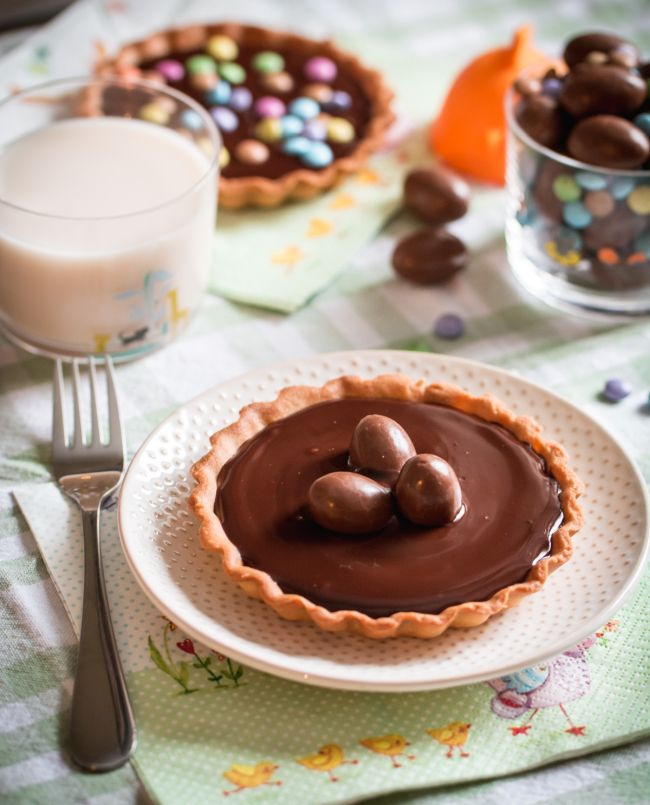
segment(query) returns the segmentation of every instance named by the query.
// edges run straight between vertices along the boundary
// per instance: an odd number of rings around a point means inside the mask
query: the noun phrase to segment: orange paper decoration
[[[517,30],[510,45],[485,52],[467,65],[458,75],[451,87],[437,119],[432,123],[429,134],[429,142],[432,149],[448,166],[479,180],[503,185],[505,174],[505,139],[506,125],[504,107],[505,94],[521,71],[530,65],[550,66],[554,64],[553,60],[533,47],[532,40],[532,27],[524,26]]]

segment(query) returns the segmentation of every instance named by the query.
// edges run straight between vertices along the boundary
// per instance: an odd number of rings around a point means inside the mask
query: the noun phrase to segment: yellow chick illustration
[[[410,760],[415,760],[415,755],[406,754],[404,749],[411,744],[402,736],[398,734],[388,734],[383,736],[367,738],[360,741],[361,745],[379,754],[389,756],[394,768],[400,768],[402,764],[397,761],[398,756],[403,755]]]
[[[263,785],[273,785],[278,786],[282,785],[282,781],[271,781],[270,778],[279,767],[270,761],[263,761],[253,766],[241,764],[233,764],[230,769],[223,773],[223,777],[238,787],[234,789],[224,790],[222,794],[227,795]]]
[[[317,771],[326,772],[332,782],[337,782],[339,778],[333,775],[333,770],[339,766],[345,764],[358,765],[358,759],[345,760],[342,748],[336,744],[328,744],[320,747],[317,753],[302,758],[298,758],[296,762],[313,771]]]
[[[442,745],[446,745],[448,748],[446,755],[447,759],[452,757],[454,748],[457,748],[461,757],[469,757],[469,753],[462,749],[468,738],[469,730],[472,724],[455,721],[443,727],[425,730],[435,741]]]

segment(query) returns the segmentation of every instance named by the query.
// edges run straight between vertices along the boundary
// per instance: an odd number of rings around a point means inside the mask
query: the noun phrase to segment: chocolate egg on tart
[[[292,33],[233,23],[225,23],[166,30],[124,47],[113,58],[103,58],[95,67],[99,75],[115,74],[160,82],[189,95],[209,111],[220,131],[223,140],[219,203],[225,208],[274,207],[290,199],[309,199],[359,169],[368,156],[380,147],[394,118],[390,105],[393,94],[379,73],[364,66],[357,58],[327,41],[312,40]],[[180,118],[176,121],[180,130],[191,127],[191,121]]]
[[[401,375],[385,375],[369,380],[349,376],[337,378],[320,387],[296,386],[283,389],[275,401],[245,406],[236,422],[211,436],[211,450],[191,468],[196,484],[190,503],[199,520],[202,547],[220,554],[225,572],[251,596],[260,599],[288,620],[309,620],[325,631],[360,633],[372,638],[407,636],[434,638],[450,627],[473,627],[540,590],[549,574],[571,558],[571,540],[583,521],[578,503],[581,487],[561,446],[542,437],[540,428],[531,418],[516,416],[491,396],[473,396],[453,385],[415,381]]]

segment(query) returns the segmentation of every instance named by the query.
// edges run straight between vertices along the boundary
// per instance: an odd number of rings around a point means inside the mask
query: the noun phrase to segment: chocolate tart
[[[340,49],[330,41],[316,41],[295,34],[233,23],[223,23],[166,30],[125,46],[113,57],[102,56],[96,65],[96,74],[141,78],[164,83],[189,95],[210,110],[221,132],[224,144],[218,203],[224,208],[275,207],[290,199],[310,199],[359,169],[370,154],[381,146],[394,117],[390,107],[393,94],[377,71],[367,68],[354,56]],[[260,114],[256,109],[256,102],[269,96],[282,104],[288,114],[295,98],[319,98],[318,122],[305,118],[302,131],[292,119],[293,131],[286,132],[288,124],[283,123],[279,135],[276,123],[290,114],[280,115],[259,132]],[[309,60],[324,61],[335,67],[334,74],[315,81],[304,74]],[[219,53],[219,48],[214,46],[215,37],[224,37],[235,45],[233,61],[214,60],[208,51]],[[308,155],[287,153],[286,139],[315,139]],[[262,163],[255,163],[255,146],[244,150],[247,160],[237,158],[242,141],[262,145],[268,156]],[[213,61],[216,67],[216,84],[206,89],[214,78],[190,73],[188,65],[214,69],[204,57]],[[265,73],[255,67],[260,54],[266,57]],[[217,84],[232,94],[228,100],[218,97]],[[164,64],[171,61],[183,68],[165,69]],[[246,92],[252,99],[246,108],[238,108],[245,105]],[[314,147],[320,162],[314,166]],[[332,118],[337,121],[331,134]]]
[[[273,402],[256,403],[243,408],[237,421],[211,436],[211,450],[191,468],[196,484],[190,503],[199,520],[201,546],[220,555],[225,570],[250,596],[260,599],[288,620],[309,620],[325,631],[359,633],[372,638],[407,636],[434,638],[450,627],[474,627],[541,589],[549,574],[566,562],[572,554],[572,537],[583,523],[578,501],[582,485],[570,469],[563,447],[542,438],[540,426],[532,419],[515,415],[489,395],[476,397],[452,385],[411,380],[401,375],[383,375],[369,381],[347,376],[335,379],[320,387],[285,387]],[[397,515],[385,528],[372,534],[350,536],[327,531],[311,521],[305,510],[307,491],[314,478],[346,467],[349,438],[359,420],[368,413],[380,413],[402,424],[419,452],[435,452],[454,466],[461,483],[465,511],[461,519],[439,528],[418,527]]]

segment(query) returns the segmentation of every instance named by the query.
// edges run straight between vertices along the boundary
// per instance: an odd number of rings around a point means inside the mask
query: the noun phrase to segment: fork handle
[[[99,508],[83,510],[84,556],[84,592],[78,663],[72,699],[70,749],[73,761],[86,770],[97,772],[109,771],[123,765],[128,759],[135,745],[135,723],[112,627],[101,562],[101,551],[98,528]]]

